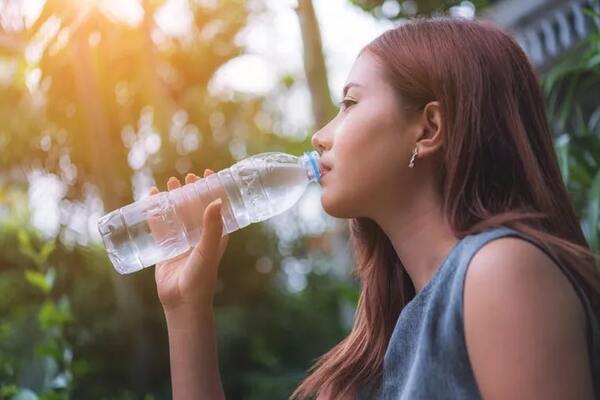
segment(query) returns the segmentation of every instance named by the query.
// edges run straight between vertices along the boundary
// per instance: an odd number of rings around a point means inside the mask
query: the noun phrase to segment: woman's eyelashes
[[[339,102],[339,105],[343,107],[340,107],[345,110],[346,109],[350,107],[351,105],[356,103],[356,101],[347,98]]]

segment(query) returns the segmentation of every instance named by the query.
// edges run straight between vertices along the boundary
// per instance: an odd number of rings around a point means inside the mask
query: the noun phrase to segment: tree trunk
[[[304,51],[304,67],[307,82],[311,96],[312,107],[314,119],[315,130],[319,129],[324,126],[335,116],[336,108],[332,101],[328,84],[327,71],[325,61],[323,54],[320,30],[312,2],[312,0],[299,0],[296,10],[299,19],[302,36]]]

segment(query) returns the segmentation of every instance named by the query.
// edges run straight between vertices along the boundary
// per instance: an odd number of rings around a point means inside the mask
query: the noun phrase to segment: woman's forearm
[[[212,308],[195,309],[183,307],[176,310],[165,310],[168,329],[173,400],[182,400],[221,399],[225,398],[220,377],[216,344],[213,312]]]

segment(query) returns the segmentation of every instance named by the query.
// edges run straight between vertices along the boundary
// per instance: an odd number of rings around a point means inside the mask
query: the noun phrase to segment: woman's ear
[[[433,101],[426,104],[423,109],[421,117],[421,128],[416,141],[418,148],[418,158],[426,157],[436,152],[443,145],[442,128],[442,116],[439,103],[438,101]]]

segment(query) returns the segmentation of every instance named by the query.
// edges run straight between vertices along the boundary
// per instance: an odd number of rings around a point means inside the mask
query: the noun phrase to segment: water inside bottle
[[[99,223],[103,240],[109,256],[115,267],[121,273],[131,273],[164,260],[171,259],[185,252],[190,248],[185,229],[184,230],[178,216],[165,197],[168,193],[162,192],[114,211],[105,216]]]
[[[290,208],[297,202],[304,192],[309,182],[305,169],[301,166],[297,164],[283,164],[269,172],[264,174],[261,179],[270,201],[270,214],[267,218],[274,216]]]
[[[162,192],[131,204],[110,213],[101,218],[98,224],[103,241],[111,260],[119,273],[130,273],[165,260],[172,260],[190,250],[200,238],[204,209],[213,198],[221,197],[223,201],[222,214],[232,229],[242,228],[250,223],[266,220],[292,207],[301,197],[310,181],[306,168],[300,163],[261,163],[247,162],[235,169],[235,179],[231,179],[231,175],[219,173],[182,187],[170,193]]]

